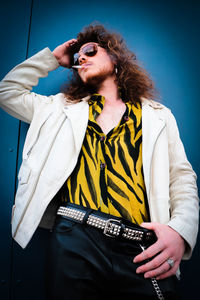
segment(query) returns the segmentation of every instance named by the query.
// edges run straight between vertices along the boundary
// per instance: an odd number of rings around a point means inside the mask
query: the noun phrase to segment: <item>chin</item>
[[[85,84],[92,85],[98,85],[102,83],[106,78],[105,76],[101,76],[97,75],[95,76],[91,76],[86,78],[84,82]]]
[[[104,81],[105,81],[106,77],[107,79],[111,74],[110,72],[106,72],[92,73],[92,72],[90,73],[88,72],[85,77],[83,81],[85,84],[92,85],[98,85]]]
[[[100,70],[95,72],[95,70],[90,70],[88,69],[85,73],[83,78],[82,79],[85,84],[94,85],[96,85],[102,83],[104,80],[112,75],[113,75],[113,70],[110,70],[106,68],[104,68]]]

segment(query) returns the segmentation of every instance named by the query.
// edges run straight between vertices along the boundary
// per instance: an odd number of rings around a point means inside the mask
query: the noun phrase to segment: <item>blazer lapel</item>
[[[143,169],[144,173],[144,179],[148,198],[149,200],[150,184],[150,178],[151,164],[154,147],[158,137],[165,126],[166,126],[165,121],[157,112],[157,109],[154,108],[146,102],[143,102],[142,105],[142,138],[143,136],[142,145]]]
[[[88,102],[84,100],[87,100],[88,97],[82,99],[83,101],[79,102],[75,104],[65,106],[63,109],[64,109],[64,111],[71,123],[74,139],[76,151],[78,154],[80,150],[82,145],[86,130],[88,122],[89,108]]]

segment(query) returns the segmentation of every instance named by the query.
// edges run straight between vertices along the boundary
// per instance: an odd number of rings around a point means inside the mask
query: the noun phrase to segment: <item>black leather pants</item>
[[[99,230],[90,226],[77,223],[57,215],[55,224],[50,238],[47,256],[45,278],[47,296],[46,300],[102,300],[106,298],[116,300],[127,299],[158,299],[150,279],[145,279],[143,275],[135,272],[139,264],[133,263],[133,258],[142,251],[138,244],[134,242],[107,237]],[[170,278],[158,281],[161,290],[166,299],[180,299],[176,294],[178,283],[176,276]]]

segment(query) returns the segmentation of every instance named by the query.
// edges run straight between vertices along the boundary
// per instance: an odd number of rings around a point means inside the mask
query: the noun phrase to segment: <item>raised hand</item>
[[[70,63],[71,61],[71,57],[70,53],[69,48],[74,45],[77,41],[76,39],[71,39],[55,48],[53,52],[52,52],[55,57],[58,61],[59,65],[64,67],[69,68],[71,67]]]

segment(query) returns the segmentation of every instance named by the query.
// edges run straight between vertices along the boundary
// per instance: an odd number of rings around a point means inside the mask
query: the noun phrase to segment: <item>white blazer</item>
[[[0,104],[3,109],[13,116],[30,124],[23,151],[23,160],[18,177],[19,182],[12,214],[12,236],[21,247],[25,248],[38,226],[47,206],[72,172],[77,162],[87,127],[89,110],[88,97],[83,98],[81,102],[74,104],[67,104],[63,93],[56,94],[48,97],[31,92],[32,86],[37,86],[39,78],[47,76],[49,71],[56,69],[60,66],[49,48],[45,48],[10,71],[0,83]],[[186,241],[188,246],[184,255],[185,259],[189,258],[195,245],[198,229],[199,207],[199,201],[196,182],[196,175],[187,159],[174,116],[167,107],[155,101],[142,98],[142,135],[143,139],[142,148],[144,178],[148,199],[151,221],[167,224],[179,233]]]

